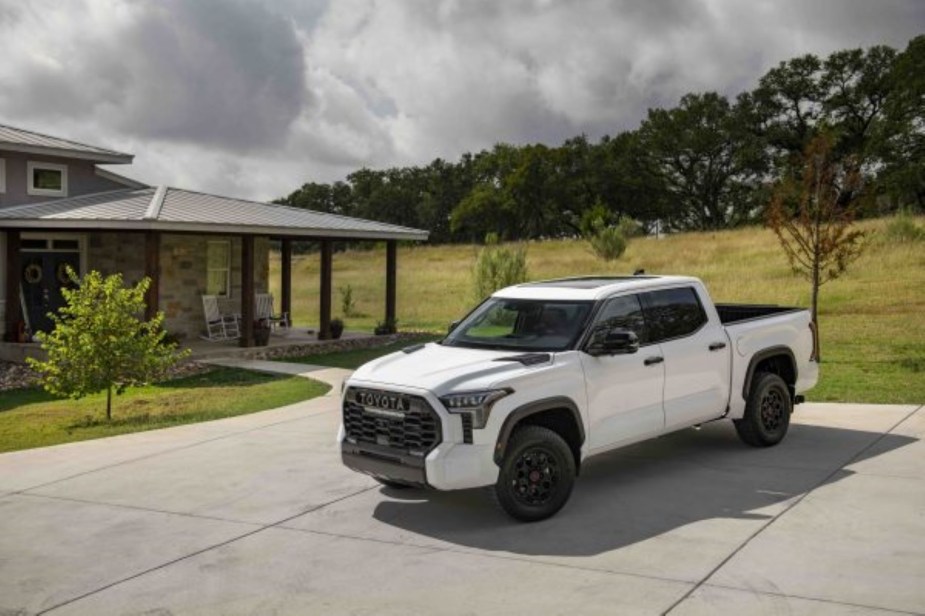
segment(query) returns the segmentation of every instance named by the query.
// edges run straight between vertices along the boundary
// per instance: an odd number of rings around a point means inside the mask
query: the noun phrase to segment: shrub
[[[626,240],[618,227],[602,227],[594,234],[587,238],[592,250],[596,256],[607,261],[612,261],[617,259],[625,252],[626,246]]]
[[[397,332],[397,321],[393,320],[386,320],[378,322],[374,330],[374,335],[388,335],[393,334]]]
[[[128,387],[146,384],[159,377],[178,360],[187,355],[190,351],[176,352],[176,345],[165,341],[166,333],[162,327],[164,316],[159,312],[149,322],[139,318],[145,310],[145,293],[150,283],[147,277],[133,287],[124,288],[121,273],[105,277],[93,270],[81,279],[68,267],[68,275],[75,286],[61,288],[66,304],[57,314],[50,315],[55,326],[52,332],[35,334],[47,354],[47,361],[28,359],[29,365],[41,374],[40,382],[49,393],[77,399],[101,391],[107,391],[106,418],[111,421],[112,391],[120,394]]]
[[[605,223],[604,220],[599,218],[592,223],[585,231],[584,238],[589,244],[592,251],[597,257],[609,261],[617,260],[625,251],[626,247],[626,239],[619,226],[610,226]]]
[[[889,223],[885,231],[885,239],[891,243],[907,243],[925,241],[925,229],[917,225],[913,216],[907,210],[901,210]]]
[[[355,300],[353,294],[352,285],[348,284],[339,289],[341,296],[341,306],[343,315],[347,317],[355,316]]]
[[[486,238],[486,246],[480,250],[473,271],[474,289],[475,299],[479,301],[499,289],[527,281],[526,251],[524,247],[503,247],[499,245],[497,235],[489,234]]]

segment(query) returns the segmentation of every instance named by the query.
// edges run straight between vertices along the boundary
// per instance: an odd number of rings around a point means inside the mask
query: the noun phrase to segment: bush
[[[374,335],[389,335],[397,333],[397,320],[388,320],[379,321],[374,329]]]
[[[585,239],[589,244],[592,251],[597,257],[607,261],[612,261],[618,259],[625,251],[627,242],[622,230],[617,226],[607,226],[599,219],[586,234]]]
[[[925,229],[919,226],[915,223],[915,219],[908,211],[902,210],[889,222],[885,231],[885,239],[891,243],[907,243],[925,241]]]
[[[355,313],[355,300],[353,294],[352,285],[348,284],[339,289],[341,296],[341,304],[342,312],[345,317],[350,317],[357,316]]]
[[[499,246],[497,235],[490,234],[486,238],[486,245],[479,253],[473,270],[474,288],[475,299],[479,301],[501,288],[521,283],[527,281],[526,251],[524,247],[511,248]]]

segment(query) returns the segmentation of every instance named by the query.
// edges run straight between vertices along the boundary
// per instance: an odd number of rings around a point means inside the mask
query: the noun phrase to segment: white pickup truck
[[[567,502],[582,462],[593,455],[713,420],[732,420],[742,441],[756,447],[773,446],[785,437],[793,407],[817,381],[816,338],[807,310],[767,305],[714,305],[700,279],[686,277],[637,275],[633,276],[572,278],[522,284],[498,291],[452,327],[443,341],[412,346],[361,366],[344,385],[340,434],[343,464],[393,487],[424,486],[446,491],[490,485],[501,508],[518,520],[535,521],[554,515]]]

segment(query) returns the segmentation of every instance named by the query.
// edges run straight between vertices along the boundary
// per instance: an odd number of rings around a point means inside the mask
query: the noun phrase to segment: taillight
[[[812,320],[809,323],[809,328],[811,332],[812,342],[812,350],[810,358],[810,361],[818,361],[818,352],[819,346],[818,333],[816,324]]]

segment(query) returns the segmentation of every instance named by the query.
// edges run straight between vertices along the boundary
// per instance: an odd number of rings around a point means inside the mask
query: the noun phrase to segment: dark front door
[[[23,294],[32,331],[49,332],[53,327],[53,323],[47,314],[56,312],[65,304],[61,289],[72,285],[67,276],[67,266],[73,268],[75,272],[79,273],[80,254],[76,252],[23,252],[21,257],[22,269],[21,281]]]

